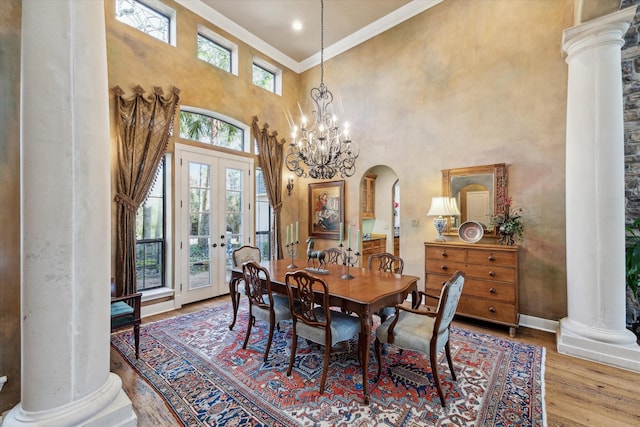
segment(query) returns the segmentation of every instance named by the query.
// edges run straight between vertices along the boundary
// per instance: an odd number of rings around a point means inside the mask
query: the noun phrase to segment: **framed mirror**
[[[489,224],[490,216],[503,210],[502,204],[507,196],[506,165],[503,163],[480,166],[442,170],[442,192],[444,196],[455,198],[461,214],[459,217],[451,217],[448,222],[446,234],[457,234],[458,228],[461,224],[467,221],[476,221],[484,225],[484,236],[496,236],[495,229]]]

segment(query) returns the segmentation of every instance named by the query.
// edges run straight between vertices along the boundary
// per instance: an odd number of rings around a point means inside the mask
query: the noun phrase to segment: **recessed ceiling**
[[[297,72],[303,71],[319,63],[320,42],[320,0],[176,0],[181,4],[202,16],[229,33],[253,46]],[[441,2],[443,0],[324,0],[324,37],[325,59],[336,55]],[[302,23],[302,29],[298,31],[293,30],[292,24],[296,19]]]

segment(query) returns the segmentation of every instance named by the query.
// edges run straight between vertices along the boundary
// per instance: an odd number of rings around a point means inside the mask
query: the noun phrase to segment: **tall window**
[[[175,45],[175,25],[174,18],[176,12],[157,0],[116,0],[116,18],[120,21],[129,25],[159,40]]]
[[[273,213],[269,201],[264,180],[264,176],[260,168],[256,168],[256,181],[255,185],[256,191],[255,209],[256,219],[256,246],[260,248],[261,254],[263,260],[269,260],[271,255],[270,251],[271,245],[271,226],[273,222]]]
[[[204,143],[239,151],[246,151],[244,130],[241,128],[232,124],[211,116],[195,112],[180,110],[180,137]]]
[[[136,263],[137,291],[147,290],[164,286],[165,270],[165,208],[164,204],[165,196],[165,166],[164,159],[160,166],[156,180],[145,203],[139,207],[136,216]]]

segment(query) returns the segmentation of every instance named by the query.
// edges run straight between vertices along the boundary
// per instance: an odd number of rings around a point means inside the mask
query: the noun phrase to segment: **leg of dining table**
[[[371,312],[368,309],[360,315],[361,327],[361,331],[359,341],[359,349],[361,356],[364,403],[368,405],[369,403],[368,376],[369,350],[371,338],[372,323],[373,321]]]

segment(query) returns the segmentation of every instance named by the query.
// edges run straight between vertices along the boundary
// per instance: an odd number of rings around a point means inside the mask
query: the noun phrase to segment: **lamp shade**
[[[431,206],[426,216],[446,216],[461,215],[457,207],[457,203],[453,207],[450,198],[446,197],[433,197],[432,199]]]
[[[461,215],[460,211],[458,207],[457,200],[455,197],[451,197],[452,198],[449,199],[451,210],[455,213],[449,214],[453,216],[453,215],[457,216]]]

